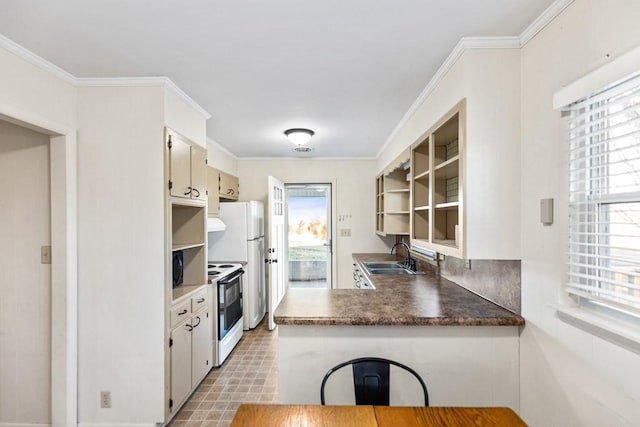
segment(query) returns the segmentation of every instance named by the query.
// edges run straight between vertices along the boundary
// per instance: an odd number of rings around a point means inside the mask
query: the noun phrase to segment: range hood
[[[210,232],[216,232],[223,231],[227,228],[223,221],[218,218],[214,217],[210,217],[208,218],[207,219],[207,231]]]

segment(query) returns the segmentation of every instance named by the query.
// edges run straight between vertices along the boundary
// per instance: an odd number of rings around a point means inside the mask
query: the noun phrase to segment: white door
[[[276,327],[273,318],[273,313],[276,308],[284,296],[286,291],[286,286],[285,263],[286,259],[285,246],[285,210],[284,183],[269,175],[268,180],[269,191],[268,192],[268,207],[269,237],[266,255],[269,271],[268,297],[269,329],[272,330]]]

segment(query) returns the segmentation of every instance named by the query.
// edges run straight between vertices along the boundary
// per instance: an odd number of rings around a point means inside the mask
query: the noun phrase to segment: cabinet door
[[[172,342],[171,351],[171,398],[175,408],[182,403],[192,389],[191,374],[191,349],[192,333],[189,329],[191,328],[189,321],[172,330],[171,335]]]
[[[191,175],[190,171],[191,167],[191,145],[182,140],[174,134],[170,134],[171,141],[170,150],[170,173],[172,186],[170,192],[171,196],[186,198],[190,198]]]
[[[221,197],[228,199],[237,200],[239,191],[239,181],[237,177],[231,175],[221,171],[219,172],[220,178],[219,185],[220,191],[219,193]]]
[[[208,199],[208,214],[217,216],[219,213],[219,208],[220,204],[219,197],[219,171],[216,169],[211,167],[207,167],[207,177]]]
[[[201,380],[208,372],[212,365],[211,361],[212,353],[212,323],[209,310],[205,310],[193,316],[191,322],[194,327],[192,334],[192,344],[191,364],[192,368],[191,375],[191,387],[196,387]]]
[[[202,200],[206,200],[207,180],[206,150],[192,146],[191,149],[191,185],[192,189],[191,196],[192,199]]]

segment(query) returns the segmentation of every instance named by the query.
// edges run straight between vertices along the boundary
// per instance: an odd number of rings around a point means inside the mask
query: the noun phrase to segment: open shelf
[[[430,171],[428,170],[414,176],[413,179],[416,180],[424,180],[429,178],[429,175]]]
[[[184,263],[183,285],[201,285],[207,283],[206,272],[206,216],[207,218],[206,205],[200,204],[195,204],[190,202],[174,201],[171,205],[171,247],[173,254],[177,251],[182,251]]]
[[[204,243],[194,243],[190,244],[173,244],[172,247],[172,251],[184,250],[189,249],[201,247],[205,246],[204,245]]]
[[[408,235],[410,228],[411,192],[411,181],[406,178],[411,175],[410,164],[410,152],[408,149],[396,158],[376,179],[376,230],[379,235]]]
[[[436,179],[447,179],[459,175],[459,171],[458,164],[459,157],[458,155],[440,164],[434,168],[436,175]]]
[[[464,151],[462,151],[464,134],[462,128],[465,115],[465,101],[461,101],[438,121],[420,140],[412,146],[412,169],[413,175],[412,184],[412,229],[411,240],[428,249],[447,254],[462,257],[462,203],[461,176]]]

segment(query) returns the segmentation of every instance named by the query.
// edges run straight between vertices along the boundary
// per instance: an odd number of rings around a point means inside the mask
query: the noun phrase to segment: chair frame
[[[350,360],[339,364],[330,369],[323,378],[321,386],[321,404],[325,406],[325,385],[329,377],[338,370],[349,365],[353,365],[354,385],[356,389],[356,405],[365,404],[372,404],[372,403],[362,401],[362,396],[357,384],[357,377],[363,375],[364,371],[358,369],[357,367],[365,363],[374,364],[379,364],[375,369],[377,374],[381,374],[383,380],[386,380],[386,390],[387,394],[382,403],[378,402],[373,404],[389,406],[389,365],[394,365],[412,374],[419,382],[423,390],[425,402],[425,406],[429,407],[429,398],[426,384],[417,372],[411,368],[405,365],[395,361],[383,358],[375,357],[363,357]]]

